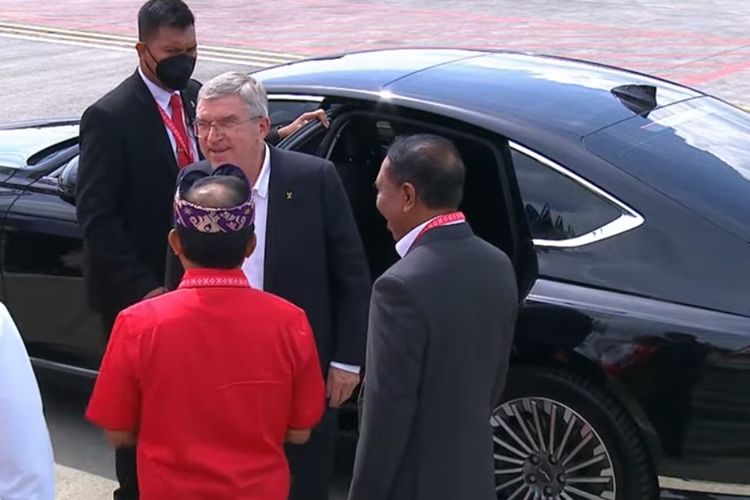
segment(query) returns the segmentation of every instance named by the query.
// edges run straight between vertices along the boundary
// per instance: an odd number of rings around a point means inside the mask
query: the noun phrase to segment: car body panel
[[[748,482],[745,473],[750,465],[750,391],[738,389],[750,387],[750,318],[588,287],[540,279],[532,290],[520,317],[517,338],[518,357],[532,362],[544,358],[571,365],[583,362],[599,373],[605,383],[618,385],[625,391],[612,391],[630,400],[622,402],[639,408],[658,440],[666,459],[662,464],[662,474],[683,474],[682,465],[701,464],[691,475],[695,479],[731,482]]]

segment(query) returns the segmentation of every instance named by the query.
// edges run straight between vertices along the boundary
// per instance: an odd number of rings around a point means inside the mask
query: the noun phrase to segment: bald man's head
[[[190,202],[205,208],[229,208],[241,205],[248,199],[250,193],[247,184],[242,180],[233,176],[225,175],[227,176],[210,176],[197,180],[184,195],[183,198]]]
[[[254,223],[238,231],[207,233],[192,230],[176,224],[175,230],[179,237],[182,256],[198,267],[228,269],[240,267],[248,253],[248,246],[254,239]],[[187,201],[202,208],[231,208],[240,206],[248,200],[250,193],[247,183],[240,178],[229,175],[214,175],[197,180],[184,194],[182,198]]]

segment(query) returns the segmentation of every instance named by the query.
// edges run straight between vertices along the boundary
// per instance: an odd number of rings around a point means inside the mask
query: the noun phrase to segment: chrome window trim
[[[316,102],[320,103],[324,100],[324,96],[320,96],[289,94],[269,94],[267,97],[269,101],[275,100],[282,101],[305,101]]]
[[[533,239],[533,243],[537,246],[551,248],[575,248],[604,240],[637,228],[645,222],[644,217],[632,208],[587,180],[557,163],[526,147],[509,140],[510,148],[535,160],[578,184],[589,191],[613,205],[621,211],[621,216],[610,222],[585,234],[572,238],[561,240]]]
[[[30,360],[33,366],[40,368],[48,369],[73,375],[91,378],[96,378],[98,374],[98,370],[93,370],[57,362],[34,357],[30,357]]]

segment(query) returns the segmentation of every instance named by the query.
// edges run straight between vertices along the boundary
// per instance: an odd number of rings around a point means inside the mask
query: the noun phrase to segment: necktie
[[[189,149],[189,139],[183,117],[181,97],[177,94],[172,94],[169,102],[171,110],[171,118],[175,128],[173,135],[175,132],[181,136],[175,138],[177,161],[180,168],[192,163],[192,155]]]

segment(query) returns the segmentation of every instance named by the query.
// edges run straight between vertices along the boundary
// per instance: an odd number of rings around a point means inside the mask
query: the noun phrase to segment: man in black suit
[[[235,164],[243,170],[252,184],[255,207],[256,251],[243,263],[243,270],[252,286],[282,297],[302,308],[307,314],[313,329],[324,374],[327,378],[327,395],[330,408],[306,445],[290,445],[287,449],[292,475],[291,498],[295,500],[319,500],[327,498],[333,465],[335,422],[335,410],[350,397],[359,382],[359,369],[363,362],[370,280],[364,251],[346,194],[333,165],[329,162],[313,156],[280,150],[265,143],[269,127],[267,99],[262,85],[247,75],[231,72],[216,77],[205,84],[199,94],[196,122],[196,132],[207,160],[184,169],[180,178],[197,171],[208,171],[224,164]],[[167,259],[167,287],[175,287],[183,273],[178,261],[172,255]]]
[[[414,135],[393,143],[376,179],[378,209],[386,219],[402,258],[381,276],[374,284],[370,309],[361,427],[349,499],[354,500],[495,500],[493,448],[490,414],[501,394],[505,382],[517,308],[517,292],[514,268],[505,253],[475,236],[458,207],[462,197],[465,169],[459,154],[448,140],[432,135]]]
[[[165,262],[164,244],[171,226],[171,211],[175,181],[179,168],[199,159],[198,145],[190,132],[199,84],[191,80],[197,49],[193,14],[181,0],[150,0],[143,5],[138,14],[139,41],[136,46],[140,64],[136,72],[86,110],[80,122],[80,154],[76,199],[77,214],[83,233],[85,255],[84,276],[91,305],[100,314],[107,337],[119,311],[135,303],[162,293]],[[121,448],[116,451],[116,468],[120,487],[115,493],[115,500],[138,499],[134,448]]]

